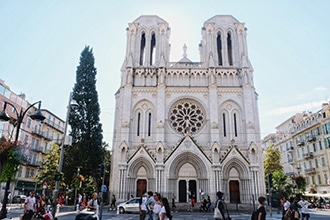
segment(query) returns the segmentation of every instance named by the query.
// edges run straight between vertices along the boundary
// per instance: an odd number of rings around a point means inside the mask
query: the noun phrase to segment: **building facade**
[[[263,160],[257,101],[258,97],[253,82],[253,69],[248,58],[246,37],[247,31],[245,25],[231,16],[215,16],[204,22],[202,29],[202,39],[199,45],[200,61],[195,63],[188,58],[186,45],[183,46],[183,58],[176,62],[170,62],[170,28],[167,22],[157,16],[142,16],[129,24],[127,31],[127,40],[126,55],[121,71],[121,84],[116,96],[116,104],[110,185],[110,192],[122,200],[128,199],[129,195],[140,196],[144,190],[156,191],[170,198],[176,196],[178,202],[187,202],[190,196],[195,196],[198,202],[203,194],[214,196],[219,189],[225,193],[225,199],[230,202],[248,203],[259,195],[265,195]]]
[[[330,196],[330,183],[329,179],[330,175],[330,107],[329,103],[324,103],[319,111],[315,112],[316,113],[310,112],[297,113],[286,120],[276,127],[276,134],[272,135],[273,145],[281,151],[281,163],[287,176],[291,177],[298,176],[303,176],[305,179],[307,184],[305,193],[308,195],[322,196]],[[263,141],[265,143],[269,143],[267,136]]]
[[[33,120],[28,116],[34,113],[36,109],[32,107],[23,119],[18,137],[18,141],[21,150],[24,156],[24,163],[20,165],[16,176],[12,181],[10,189],[11,195],[28,194],[29,191],[36,190],[40,193],[43,189],[43,183],[38,183],[38,175],[43,169],[42,164],[45,158],[46,154],[52,147],[55,143],[59,144],[62,140],[64,128],[64,121],[48,110],[44,109],[41,109],[42,114],[47,118],[42,122],[38,122]],[[1,110],[3,110],[4,102],[12,103],[18,111],[24,111],[32,104],[25,100],[25,95],[23,94],[18,95],[11,91],[9,87],[5,85],[4,81],[0,81],[0,96]],[[14,141],[16,134],[16,126],[15,122],[18,117],[11,106],[7,105],[6,110],[11,119],[7,122],[0,122],[0,136],[4,137],[8,140]],[[1,191],[1,195],[4,195],[4,183]]]

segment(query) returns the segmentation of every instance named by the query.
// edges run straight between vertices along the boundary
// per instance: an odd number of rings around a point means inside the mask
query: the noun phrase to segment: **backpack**
[[[258,209],[254,211],[253,211],[251,216],[251,220],[258,220],[259,209],[258,211]]]

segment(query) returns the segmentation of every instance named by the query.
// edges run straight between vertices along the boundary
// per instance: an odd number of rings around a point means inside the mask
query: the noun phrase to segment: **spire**
[[[187,47],[185,43],[183,47],[183,53],[184,51],[183,56],[185,58],[187,58]]]

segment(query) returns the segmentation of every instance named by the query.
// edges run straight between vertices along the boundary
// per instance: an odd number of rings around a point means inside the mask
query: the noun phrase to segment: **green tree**
[[[283,166],[280,164],[281,156],[279,149],[274,147],[274,145],[270,145],[270,146],[266,148],[265,153],[264,168],[265,172],[265,176],[267,176],[271,173],[273,173],[276,171],[283,171]]]
[[[292,179],[286,175],[283,171],[277,171],[273,172],[273,186],[272,190],[273,192],[278,194],[279,195],[286,196],[287,198],[291,195],[292,195],[293,184],[292,183]]]
[[[50,151],[48,152],[42,165],[42,169],[38,178],[38,182],[39,184],[43,184],[45,181],[47,184],[48,188],[50,188],[53,186],[55,186],[55,182],[54,178],[55,174],[58,170],[58,166],[60,154],[60,149],[58,145],[54,143]],[[61,184],[65,184],[62,182],[61,180]]]
[[[80,167],[80,173],[88,180],[90,176],[94,181],[95,187],[100,187],[101,183],[98,173],[98,165],[104,161],[105,150],[102,144],[102,126],[99,119],[100,111],[98,100],[98,94],[96,88],[96,69],[94,66],[94,56],[92,50],[87,45],[82,52],[80,58],[80,62],[76,72],[76,82],[73,89],[72,97],[76,102],[80,106],[70,112],[69,119],[69,123],[71,126],[71,135],[73,139],[73,143],[72,146],[66,148],[65,153],[65,159],[63,165],[64,174],[66,183],[72,185],[73,179],[77,172],[77,167]]]

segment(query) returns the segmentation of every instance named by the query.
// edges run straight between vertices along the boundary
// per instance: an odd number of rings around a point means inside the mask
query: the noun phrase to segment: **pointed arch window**
[[[140,65],[143,65],[144,60],[145,48],[146,42],[145,33],[142,33],[141,39],[140,54]]]
[[[232,49],[232,44],[231,33],[228,33],[227,36],[227,45],[228,61],[230,66],[234,65],[233,64]]]
[[[221,35],[219,32],[217,35],[217,46],[218,62],[219,66],[223,65],[222,64],[222,48]]]
[[[140,136],[140,129],[141,117],[141,113],[138,113],[137,122],[137,136]]]
[[[151,113],[149,113],[148,116],[148,136],[151,136]]]
[[[151,37],[150,52],[150,65],[153,65],[155,61],[155,54],[156,44],[156,40],[155,33],[153,33]]]
[[[236,114],[235,112],[233,116],[234,120],[234,127],[235,137],[237,137],[237,121]]]
[[[224,112],[223,114],[223,132],[225,138],[226,136],[226,116]]]

